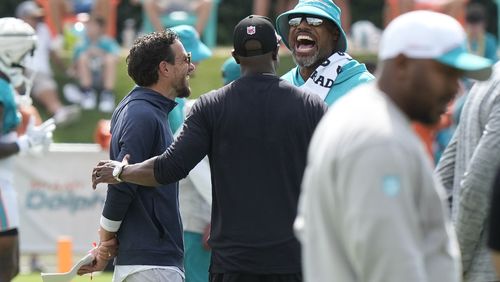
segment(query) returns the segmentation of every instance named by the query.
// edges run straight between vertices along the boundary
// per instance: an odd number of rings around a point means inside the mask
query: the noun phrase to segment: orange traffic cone
[[[98,121],[95,132],[94,137],[95,143],[99,144],[103,150],[109,150],[111,138],[110,127],[110,120],[109,120],[102,119]]]

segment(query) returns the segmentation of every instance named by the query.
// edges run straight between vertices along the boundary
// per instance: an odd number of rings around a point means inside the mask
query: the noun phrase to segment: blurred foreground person
[[[457,92],[460,77],[464,75],[483,80],[488,78],[491,72],[491,64],[489,60],[468,53],[465,47],[465,32],[457,21],[446,15],[428,11],[418,11],[405,14],[394,20],[383,33],[379,55],[379,75],[375,82],[357,88],[336,103],[320,122],[311,142],[297,219],[294,225],[303,245],[305,281],[331,281],[332,277],[343,282],[365,281],[376,282],[398,282],[402,281],[429,282],[457,282],[461,280],[460,260],[458,246],[446,212],[444,190],[434,178],[432,167],[421,142],[410,126],[411,120],[429,124],[437,121]]]

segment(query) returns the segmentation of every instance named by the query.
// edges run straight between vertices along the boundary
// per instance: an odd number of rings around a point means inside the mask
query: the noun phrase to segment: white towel
[[[340,52],[336,52],[321,64],[311,75],[308,79],[301,87],[307,90],[308,92],[313,93],[319,96],[324,100],[328,94],[343,66],[353,59],[346,53]]]

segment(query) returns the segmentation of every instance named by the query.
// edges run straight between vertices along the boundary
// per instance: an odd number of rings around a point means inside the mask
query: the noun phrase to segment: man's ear
[[[398,86],[411,87],[412,82],[415,78],[415,72],[419,70],[419,63],[407,57],[403,54],[400,54],[395,57],[387,60],[383,62],[383,69],[387,70],[390,76],[393,81],[397,81]]]
[[[399,74],[397,75],[405,75],[408,70],[408,68],[411,64],[410,60],[404,55],[403,54],[399,54],[393,59],[394,63],[394,64],[397,68]]]
[[[272,52],[272,59],[275,61],[279,60],[278,59],[279,45],[278,46],[275,51]]]
[[[161,61],[159,65],[158,69],[160,73],[161,74],[166,75],[167,75],[167,77],[170,72],[169,64],[165,61]]]
[[[238,57],[235,53],[234,48],[231,52],[231,53],[237,64],[240,64],[239,58]]]
[[[333,26],[332,36],[334,40],[335,41],[339,41],[340,37],[340,32],[338,27],[337,26]]]

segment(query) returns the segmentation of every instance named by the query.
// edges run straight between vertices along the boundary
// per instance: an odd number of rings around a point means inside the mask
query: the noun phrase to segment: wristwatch
[[[116,166],[115,166],[112,172],[112,176],[119,182],[123,182],[121,178],[120,180],[120,176],[122,172],[124,167],[125,167],[125,164],[121,163],[120,163]]]

